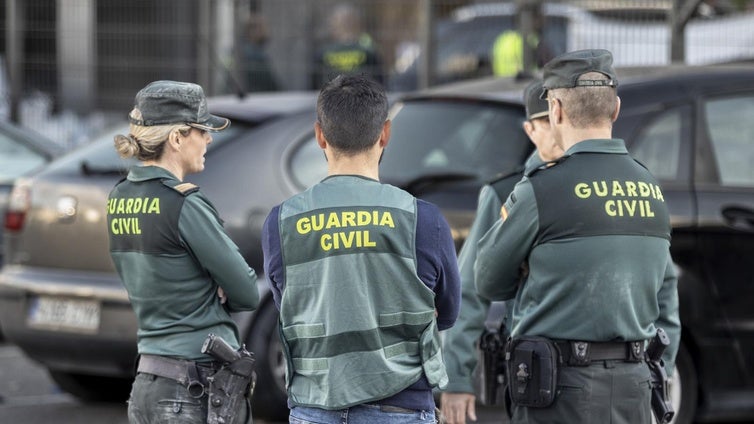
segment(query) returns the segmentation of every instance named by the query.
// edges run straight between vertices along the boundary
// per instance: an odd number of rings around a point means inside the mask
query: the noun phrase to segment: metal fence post
[[[670,19],[671,42],[670,51],[670,59],[671,63],[683,63],[685,60],[685,38],[684,40],[685,27],[698,6],[703,0],[673,0],[673,4]]]
[[[418,24],[418,37],[421,51],[420,60],[418,64],[418,88],[425,88],[430,87],[434,82],[434,76],[433,72],[435,59],[434,55],[435,40],[433,28],[434,24],[434,16],[432,0],[421,0]]]
[[[63,0],[57,0],[57,33],[66,33],[66,37],[56,37],[57,49],[58,74],[60,103],[63,109],[73,110],[81,115],[86,115],[92,112],[94,107],[97,88],[97,74],[95,70],[97,61],[96,38],[96,6],[94,0],[79,0],[75,2],[67,2]],[[67,5],[63,3],[75,3]]]
[[[197,81],[201,86],[206,88],[208,93],[214,94],[214,89],[211,76],[211,65],[212,61],[211,54],[211,43],[212,27],[214,0],[198,0],[198,14],[199,36],[197,39],[197,70],[196,68]]]
[[[531,43],[530,40],[535,39],[539,42],[541,37],[540,30],[536,22],[537,19],[542,19],[541,14],[541,0],[517,0],[517,13],[518,29],[523,45],[523,60],[521,72],[525,75],[530,75],[537,69],[536,58],[536,44]]]
[[[9,117],[11,122],[20,123],[20,116],[19,105],[24,83],[23,65],[25,61],[23,45],[25,28],[25,1],[21,0],[8,0],[6,3],[6,64],[8,71],[9,79],[8,83],[9,97]]]

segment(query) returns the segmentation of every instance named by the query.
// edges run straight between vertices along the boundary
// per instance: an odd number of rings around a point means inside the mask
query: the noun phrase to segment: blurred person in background
[[[515,16],[516,28],[503,31],[498,35],[493,44],[490,56],[494,75],[500,77],[512,77],[527,72],[531,73],[532,69],[525,69],[525,48],[533,51],[533,61],[530,65],[539,70],[546,63],[554,57],[552,49],[545,38],[543,32],[545,19],[540,6],[526,6],[526,9],[519,7]],[[521,17],[524,12],[530,16],[532,25],[529,33],[525,35],[520,32],[524,29],[520,23]]]
[[[328,21],[329,39],[326,45],[317,51],[314,61],[312,84],[312,89],[319,89],[326,82],[338,75],[368,75],[381,84],[385,82],[384,77],[383,63],[372,38],[363,28],[363,19],[360,11],[349,3],[341,3],[335,7]]]
[[[122,158],[136,157],[142,164],[131,168],[127,176],[114,187],[109,196],[107,214],[111,258],[127,291],[138,322],[138,368],[128,403],[129,423],[136,424],[172,422],[203,423],[208,420],[208,377],[215,375],[222,365],[201,350],[210,333],[222,338],[234,349],[240,349],[238,329],[229,312],[255,310],[259,300],[255,271],[248,266],[238,248],[226,233],[217,211],[196,185],[183,181],[186,175],[203,171],[207,147],[212,141],[211,132],[221,131],[229,126],[230,120],[209,114],[203,90],[196,84],[171,81],[154,81],[138,92],[133,110],[129,114],[130,134],[115,136],[115,147]],[[246,390],[233,396],[243,396],[242,406],[227,423],[252,423],[251,413]]]
[[[270,65],[269,58],[266,50],[268,38],[268,28],[267,23],[263,16],[256,13],[252,13],[247,20],[245,24],[245,37],[242,44],[242,73],[245,77],[246,91],[251,93],[258,92],[267,92],[279,90],[279,86],[273,71]]]

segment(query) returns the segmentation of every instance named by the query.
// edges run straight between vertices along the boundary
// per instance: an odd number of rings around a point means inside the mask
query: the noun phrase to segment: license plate
[[[92,300],[72,299],[62,299],[42,296],[32,298],[28,314],[27,322],[30,327],[86,333],[96,333],[100,323],[100,303]]]

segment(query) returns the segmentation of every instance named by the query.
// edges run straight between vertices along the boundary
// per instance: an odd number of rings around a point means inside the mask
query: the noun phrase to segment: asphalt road
[[[44,369],[29,359],[17,347],[0,342],[0,424],[46,424],[50,423],[63,424],[101,423],[114,424],[128,424],[125,403],[84,403],[61,391],[51,380]],[[501,410],[483,409],[478,412],[479,424],[505,424],[509,421],[502,419],[503,414]],[[255,420],[255,424],[280,424],[260,421]]]

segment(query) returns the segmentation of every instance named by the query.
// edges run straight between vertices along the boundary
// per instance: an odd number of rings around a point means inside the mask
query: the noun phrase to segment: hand
[[[222,288],[218,286],[217,295],[221,300],[221,304],[225,304],[227,301],[227,297]]]
[[[466,424],[466,416],[472,421],[476,421],[477,419],[475,411],[475,395],[468,393],[451,393],[443,392],[441,395],[441,410],[446,424]]]

